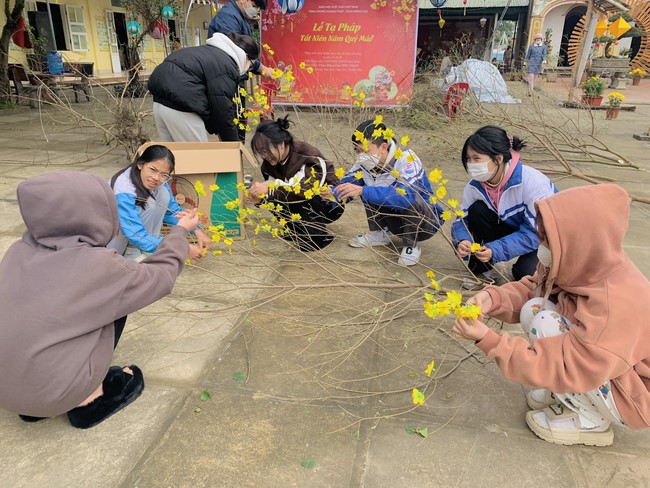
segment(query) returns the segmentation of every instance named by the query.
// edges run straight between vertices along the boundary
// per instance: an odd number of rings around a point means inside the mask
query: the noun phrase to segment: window
[[[88,51],[88,41],[85,23],[83,16],[83,10],[81,6],[66,5],[66,10],[68,22],[70,41],[73,51]]]
[[[81,6],[69,5],[48,4],[44,2],[28,2],[26,6],[30,26],[34,29],[36,38],[42,39],[47,50],[55,49],[61,51],[71,50],[76,51],[88,51],[88,36]]]

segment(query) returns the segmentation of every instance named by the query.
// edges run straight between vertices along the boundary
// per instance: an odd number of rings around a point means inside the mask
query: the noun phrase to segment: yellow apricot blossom
[[[203,184],[200,180],[196,180],[194,187],[196,191],[199,196],[206,196],[206,193]]]
[[[219,190],[221,188],[218,185],[214,184],[209,186],[209,190],[212,192],[215,192]]]
[[[426,369],[425,370],[425,374],[430,377],[433,371],[435,371],[435,362],[433,359],[428,365]]]
[[[345,174],[345,170],[341,167],[337,169],[336,168],[335,174],[337,178],[341,179],[343,178]]]
[[[452,219],[452,213],[449,211],[443,211],[441,215],[442,220],[446,222]]]
[[[458,205],[458,200],[454,199],[449,199],[447,202],[451,209],[456,209]]]
[[[481,246],[482,248],[481,244],[477,243],[472,243],[470,247],[471,254],[472,253],[474,253],[480,250]]]
[[[407,146],[407,145],[410,140],[410,138],[407,134],[400,139],[400,144],[403,146]]]
[[[440,199],[444,199],[447,194],[447,192],[446,187],[442,186],[439,186],[436,191],[436,196]]]
[[[395,178],[399,178],[400,174],[398,170],[394,168],[390,171],[391,175],[395,177]]]
[[[437,183],[441,180],[442,176],[442,172],[440,169],[436,168],[429,173],[428,177],[429,181],[433,183]]]
[[[358,171],[354,173],[354,176],[356,180],[361,180],[363,178],[363,174],[362,171]]]
[[[374,120],[373,123],[374,126],[376,126],[383,123],[383,116],[381,115],[377,115]]]
[[[412,400],[415,405],[424,405],[425,399],[425,395],[421,392],[416,388],[415,387],[412,391]]]

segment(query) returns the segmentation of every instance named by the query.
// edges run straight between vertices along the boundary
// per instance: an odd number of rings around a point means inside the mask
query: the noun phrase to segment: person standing
[[[511,69],[512,65],[513,55],[512,46],[508,45],[505,51],[504,52],[504,57],[503,61],[504,65],[504,72],[509,72]]]
[[[213,17],[208,30],[208,41],[216,33],[227,35],[231,32],[246,36],[253,37],[252,30],[249,23],[259,19],[260,11],[265,11],[267,7],[267,0],[230,0],[230,2],[219,9],[218,13]],[[263,65],[259,60],[255,60],[252,65],[250,71],[254,74],[261,75],[271,79],[272,77],[272,68]],[[245,88],[245,83],[248,78],[248,73],[245,73],[240,79],[239,87]],[[245,138],[245,130],[239,128],[238,131],[239,140],[244,142]],[[240,91],[240,99],[242,110],[245,106],[246,98]]]
[[[148,88],[153,96],[153,115],[162,142],[208,142],[208,133],[218,135],[222,141],[239,141],[237,127],[234,121],[239,115],[238,105],[233,100],[237,95],[240,77],[248,72],[252,64],[259,56],[259,45],[250,37],[232,32],[226,35],[219,33],[209,39],[207,45],[185,48],[173,52],[159,65],[153,71],[148,82]]]
[[[534,37],[534,43],[529,48],[527,52],[525,65],[527,65],[529,95],[532,95],[536,79],[543,71],[543,65],[546,64],[547,52],[546,46],[543,42],[543,37],[541,33],[537,33]]]

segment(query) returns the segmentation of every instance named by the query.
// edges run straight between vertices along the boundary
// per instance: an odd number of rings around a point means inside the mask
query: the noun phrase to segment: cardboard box
[[[161,144],[169,148],[175,156],[175,170],[172,179],[168,182],[180,206],[186,208],[196,207],[203,215],[200,222],[202,227],[213,225],[223,225],[228,236],[234,238],[245,238],[244,226],[237,221],[239,207],[229,211],[223,204],[238,198],[243,202],[243,194],[237,187],[237,183],[243,183],[243,171],[242,154],[249,155],[242,144],[238,142],[149,142],[140,147],[138,153],[153,144]],[[203,184],[206,195],[202,197],[196,193],[195,186],[197,180]],[[209,186],[217,184],[220,190],[214,192],[210,191]]]

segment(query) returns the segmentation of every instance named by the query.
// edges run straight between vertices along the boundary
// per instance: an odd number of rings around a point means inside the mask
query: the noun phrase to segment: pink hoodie
[[[575,324],[568,333],[559,336],[539,339],[532,351],[527,340],[491,331],[476,345],[494,360],[509,380],[535,387],[542,387],[558,393],[584,393],[600,386],[609,378],[617,407],[626,425],[637,430],[650,426],[650,317],[647,310],[650,299],[650,283],[632,262],[622,248],[623,239],[628,227],[629,197],[622,188],[612,183],[568,189],[536,203],[538,212],[542,217],[553,257],[550,271],[545,275],[540,264],[535,275],[503,286],[486,288],[493,301],[492,309],[488,311],[491,316],[512,323],[519,322],[519,312],[524,303],[534,296],[550,294],[551,299],[557,303],[558,312]]]

